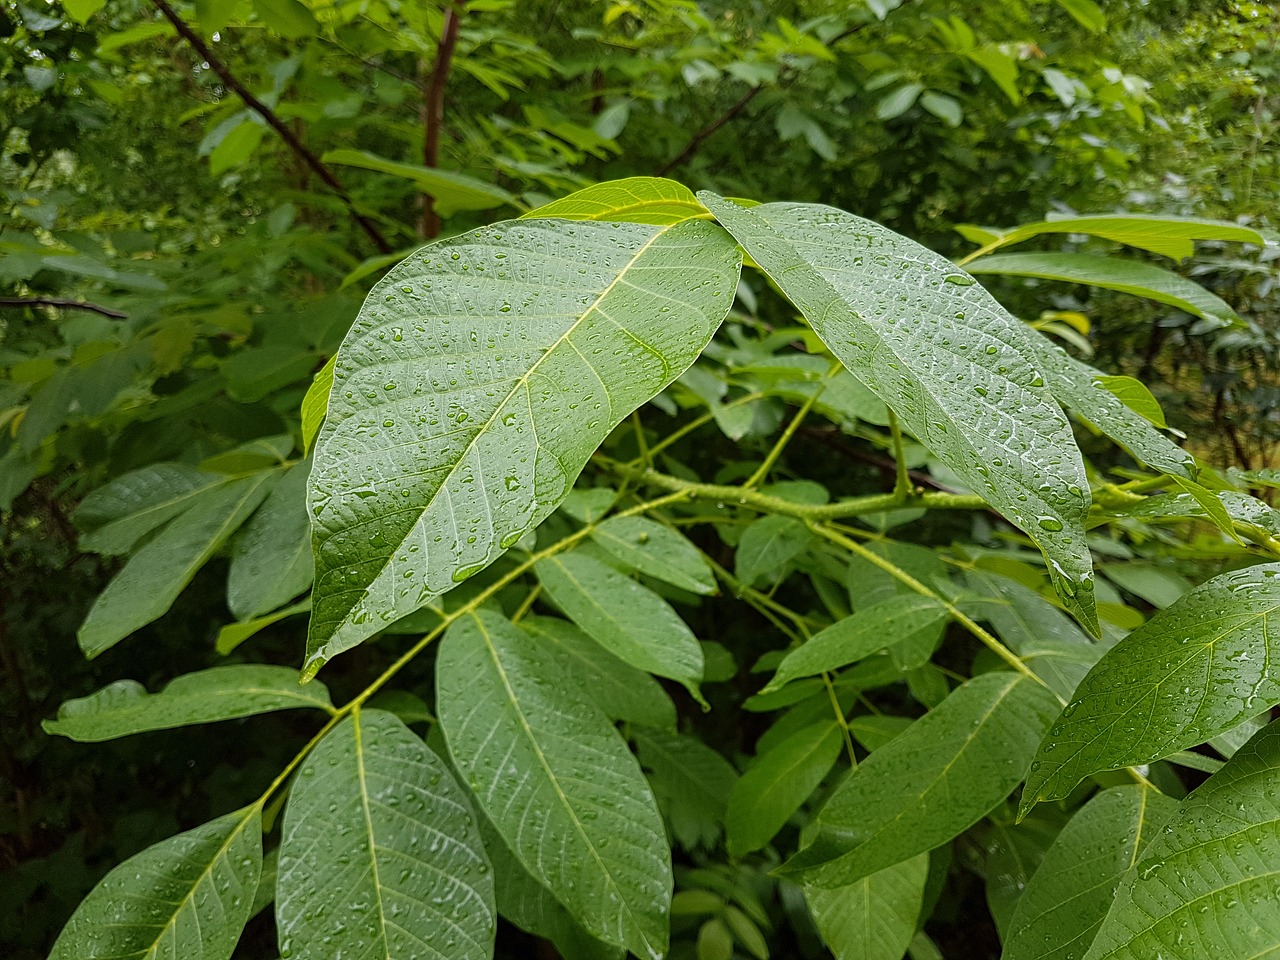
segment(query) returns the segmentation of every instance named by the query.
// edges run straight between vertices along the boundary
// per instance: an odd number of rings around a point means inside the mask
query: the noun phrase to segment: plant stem
[[[891,408],[886,407],[891,435],[895,464],[896,475],[894,493],[904,497],[910,496],[913,491],[913,485],[909,475],[906,459],[902,431],[897,417]]]
[[[756,470],[742,485],[742,489],[749,489],[754,487],[759,483],[764,480],[791,440],[818,398],[822,394],[823,387],[819,386],[809,398],[805,401],[782,434]]]
[[[851,769],[856,770],[858,765],[855,750],[848,723],[840,706],[838,696],[835,691],[829,672],[824,671],[821,675],[830,701],[838,723],[841,728],[846,751],[850,763]]]
[[[458,38],[460,25],[460,14],[467,0],[455,0],[455,4],[444,9],[441,37],[432,69],[424,86],[421,116],[424,129],[423,163],[429,170],[438,167],[439,140],[443,124],[445,88]],[[440,217],[436,211],[434,198],[427,192],[422,197],[422,216],[419,227],[420,236],[425,239],[433,239],[439,235],[441,226]]]

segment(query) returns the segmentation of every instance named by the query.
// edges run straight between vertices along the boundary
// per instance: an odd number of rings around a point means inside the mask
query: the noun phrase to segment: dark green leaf
[[[805,887],[805,897],[824,941],[837,960],[901,960],[918,925],[923,892],[929,869],[929,856],[922,854],[878,871],[851,884],[833,888]]]
[[[694,593],[713,594],[718,589],[713,573],[699,550],[686,538],[676,531],[646,517],[632,516],[609,518],[592,531],[592,539],[611,556],[639,572]]]
[[[754,585],[767,575],[779,570],[807,549],[814,540],[814,534],[800,521],[790,517],[771,515],[754,521],[742,533],[735,555],[735,576],[746,586]]]
[[[633,734],[641,763],[649,772],[649,778],[660,805],[670,824],[676,840],[687,850],[713,846],[719,837],[727,808],[737,776],[736,770],[720,754],[694,737],[653,730],[635,730]]]
[[[89,494],[76,510],[73,520],[84,532],[80,539],[81,549],[108,554],[130,553],[144,536],[191,507],[203,495],[230,482],[226,476],[198,471],[184,464],[172,463],[156,463],[124,475]]]
[[[306,486],[311,465],[308,459],[290,468],[236,538],[233,545],[228,576],[228,606],[238,619],[246,620],[273,610],[292,599],[311,585],[313,566],[309,540],[310,524],[306,509]]]
[[[436,211],[442,217],[447,218],[460,211],[487,210],[506,205],[522,207],[518,200],[508,191],[492,183],[455,172],[396,162],[365,151],[344,148],[327,151],[322,158],[323,162],[357,167],[409,180],[418,188],[434,197]]]

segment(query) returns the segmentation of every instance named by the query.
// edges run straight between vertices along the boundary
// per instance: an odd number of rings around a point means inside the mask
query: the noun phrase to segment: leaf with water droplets
[[[1090,670],[1041,745],[1022,797],[1023,812],[1036,802],[1066,796],[1084,777],[1125,766],[1148,763],[1208,740],[1280,702],[1280,679],[1270,665],[1280,658],[1280,641],[1273,618],[1280,614],[1280,564],[1264,564],[1227,573],[1198,586],[1120,641]]]
[[[91,891],[72,916],[54,946],[49,960],[171,960],[227,960],[232,954],[253,906],[262,863],[261,808],[256,805],[155,844],[116,867]]]
[[[380,710],[357,710],[329,732],[308,757],[296,777],[286,810],[280,851],[276,914],[282,958],[357,956],[373,960],[421,957],[442,960],[491,960],[496,927],[492,873],[468,799],[446,764],[395,716]]]
[[[306,509],[306,485],[312,462],[306,459],[290,467],[263,503],[236,537],[233,543],[227,581],[227,605],[238,620],[247,620],[274,610],[300,594],[310,586],[313,574],[313,562],[309,545],[310,525]]]
[[[714,594],[717,589],[715,578],[702,553],[682,534],[651,519],[639,516],[618,516],[606,520],[592,530],[592,539],[612,557],[638,572],[697,594]]]
[[[699,355],[731,306],[741,263],[737,246],[718,226],[694,219],[670,226],[530,220],[501,223],[429,245],[408,258],[374,288],[338,354],[328,413],[317,443],[310,488],[316,575],[305,673],[312,676],[326,660],[421,607],[491,562],[557,508],[594,450],[615,425],[677,378]]]
[[[807,885],[829,887],[846,885],[951,840],[979,820],[1010,794],[1027,773],[1037,742],[1053,716],[1057,703],[1047,689],[1019,673],[999,672],[977,676],[954,690],[943,703],[872,754],[836,789],[818,816],[815,838],[780,869],[780,873]]]
[[[925,886],[929,871],[929,856],[922,854],[871,874],[849,885],[834,888],[804,887],[805,898],[824,941],[837,960],[901,960],[916,930]]]
[[[595,184],[524,214],[521,219],[550,218],[659,224],[672,224],[706,213],[706,209],[688,188],[672,180],[654,177],[636,177]]]
[[[500,615],[484,610],[456,622],[444,636],[437,664],[437,710],[452,759],[470,785],[479,804],[526,870],[557,897],[591,935],[655,960],[667,951],[667,918],[673,883],[667,842],[653,794],[621,736],[586,692],[567,683],[553,653]]]
[[[1102,791],[1082,807],[1054,840],[1017,903],[1004,940],[1004,960],[1081,960],[1114,900],[1117,887],[1175,808],[1176,802],[1145,785],[1126,785]]]
[[[1275,787],[1280,780],[1280,724],[1273,723],[1253,737],[1229,762],[1181,803],[1122,884],[1085,960],[1150,960],[1154,958],[1265,958],[1280,954],[1280,798]]]
[[[770,203],[747,210],[706,192],[698,195],[752,258],[804,314],[815,332],[842,363],[895,411],[906,427],[972,488],[1027,534],[1044,551],[1059,594],[1090,631],[1098,633],[1091,562],[1083,525],[1091,502],[1083,464],[1067,420],[1046,386],[1026,330],[985,291],[947,260],[877,224],[823,205]]]

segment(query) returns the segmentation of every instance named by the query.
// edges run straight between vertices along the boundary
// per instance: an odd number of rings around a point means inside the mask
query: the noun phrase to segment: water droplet
[[[1046,531],[1053,532],[1062,531],[1063,525],[1061,521],[1051,516],[1040,516],[1037,520],[1039,526]]]
[[[969,286],[973,285],[975,281],[969,276],[962,274],[949,274],[944,277],[944,282],[959,286]]]

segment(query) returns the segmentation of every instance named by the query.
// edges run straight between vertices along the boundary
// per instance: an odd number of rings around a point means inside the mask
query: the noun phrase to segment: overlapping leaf
[[[806,887],[804,893],[812,914],[824,941],[837,960],[901,960],[917,928],[924,889],[929,870],[929,856],[923,854],[885,868],[846,886],[832,888]]]
[[[446,218],[459,211],[486,210],[508,205],[520,208],[524,206],[508,191],[492,183],[452,171],[397,162],[360,150],[341,148],[326,152],[322,158],[324,162],[361,168],[409,180],[417,187],[433,197],[435,208],[441,217]]]
[[[750,255],[804,314],[817,334],[846,367],[895,410],[907,428],[976,491],[1032,538],[1047,556],[1058,590],[1086,626],[1097,632],[1091,563],[1084,535],[1084,521],[1090,502],[1083,464],[1066,419],[1044,383],[1039,361],[1024,329],[990,295],[943,258],[877,224],[825,206],[773,202],[747,210],[709,193],[698,195]]]
[[[1181,260],[1194,254],[1194,240],[1218,240],[1249,243],[1261,246],[1267,242],[1265,236],[1251,227],[1226,221],[1143,214],[1105,214],[1066,216],[1021,225],[1000,235],[1001,247],[1045,234],[1088,234]]]
[[[1176,807],[1175,802],[1145,785],[1115,787],[1098,794],[1075,814],[1050,847],[1019,900],[1005,936],[1005,960],[1079,960],[1085,955],[1113,901],[1118,885]]]
[[[693,220],[670,226],[530,220],[492,226],[428,246],[405,261],[375,287],[339,353],[328,413],[317,444],[310,499],[315,528],[316,583],[306,671],[313,674],[324,661],[426,603],[483,567],[557,508],[593,450],[618,422],[676,378],[699,355],[730,307],[741,262],[737,247],[715,224]]]
[[[84,698],[69,700],[60,706],[57,718],[43,723],[44,731],[82,742],[98,742],[136,733],[237,718],[285,709],[310,708],[333,712],[328,690],[321,684],[300,687],[295,669],[282,667],[244,664],[217,667],[177,677],[158,693],[150,695],[142,685],[132,680],[119,680]]]
[[[723,756],[696,737],[657,730],[632,731],[640,760],[646,770],[660,806],[670,825],[675,839],[687,850],[713,846],[719,838],[728,803],[738,776],[734,768]]]
[[[815,839],[784,865],[781,871],[807,885],[830,887],[847,885],[948,841],[972,825],[1008,796],[1027,773],[1039,737],[1049,724],[1058,704],[1045,688],[1019,674],[1002,672],[979,675],[956,689],[941,705],[920,719],[907,730],[870,755],[834,793],[819,814]]]
[[[1208,581],[1153,617],[1106,653],[1087,675],[1041,745],[1022,799],[1024,811],[1037,801],[1066,796],[1081,779],[1092,774],[1129,765],[1147,763],[1205,741],[1280,702],[1280,679],[1269,666],[1280,656],[1274,619],[1280,614],[1280,564],[1266,564],[1231,572]]]
[[[171,960],[176,957],[193,960],[227,960],[235,948],[255,900],[262,860],[261,811],[257,805],[155,844],[116,867],[86,897],[63,930],[50,955],[50,960]]]
[[[636,761],[608,719],[585,695],[564,684],[556,657],[500,615],[483,611],[454,623],[443,640],[437,667],[437,708],[452,759],[470,785],[480,805],[523,866],[559,900],[592,935],[655,960],[666,952],[668,931],[666,918],[673,882],[664,830],[651,792]]]
[[[1263,958],[1280,955],[1280,798],[1275,787],[1280,777],[1280,727],[1274,722],[1243,746],[1226,765],[1181,803],[1122,884],[1085,960],[1148,960],[1153,957],[1186,958],[1215,957]]]
[[[372,960],[396,960],[409,956],[433,960],[491,960],[496,926],[492,873],[468,799],[444,762],[391,713],[362,709],[342,721],[318,745],[300,769],[286,809],[280,853],[276,911],[281,956],[358,956]]]
[[[521,219],[552,218],[656,224],[673,224],[707,212],[689,188],[665,178],[637,177],[592,185],[523,215]]]
[[[130,472],[95,490],[85,497],[74,514],[74,521],[84,532],[80,539],[81,549],[110,554],[129,553],[143,537],[191,507],[203,495],[232,481],[228,476],[200,471],[184,464],[161,462]]]
[[[307,460],[291,466],[237,536],[233,546],[227,586],[228,606],[237,619],[244,620],[267,613],[292,599],[309,586],[314,573],[309,541],[310,525],[306,509],[306,486],[311,463]]]
[[[591,535],[596,544],[616,559],[639,572],[697,594],[714,594],[717,588],[713,573],[699,550],[680,533],[646,517],[611,517],[595,527]]]

